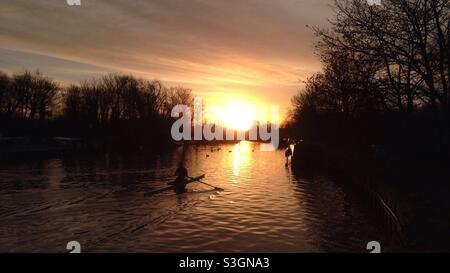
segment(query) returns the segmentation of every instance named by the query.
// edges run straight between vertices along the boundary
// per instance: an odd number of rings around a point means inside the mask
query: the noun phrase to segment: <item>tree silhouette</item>
[[[39,72],[26,72],[10,76],[0,72],[0,131],[10,135],[28,135],[37,138],[44,135],[53,136],[81,137],[89,143],[101,143],[115,147],[142,146],[171,141],[170,128],[173,120],[171,116],[172,107],[178,104],[192,105],[193,101],[191,90],[181,87],[166,87],[159,81],[151,81],[137,78],[133,76],[114,73],[101,77],[62,87],[52,80],[44,76]]]
[[[311,77],[307,80],[305,89],[300,91],[292,100],[291,127],[295,127],[299,137],[326,141],[338,145],[351,145],[377,143],[392,143],[399,147],[425,141],[436,146],[435,150],[449,150],[450,112],[448,100],[450,85],[450,2],[445,0],[385,0],[382,5],[369,5],[366,1],[348,0],[335,0],[335,16],[331,21],[331,27],[326,29],[313,28],[319,39],[316,49],[323,63],[323,71]]]

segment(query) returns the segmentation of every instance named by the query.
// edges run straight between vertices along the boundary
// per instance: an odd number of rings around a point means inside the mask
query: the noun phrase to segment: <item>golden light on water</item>
[[[250,164],[250,160],[251,156],[250,151],[250,143],[247,141],[242,141],[239,143],[234,145],[233,151],[234,155],[233,160],[233,173],[235,176],[239,176],[241,172],[241,170],[245,170],[248,166],[246,165]]]

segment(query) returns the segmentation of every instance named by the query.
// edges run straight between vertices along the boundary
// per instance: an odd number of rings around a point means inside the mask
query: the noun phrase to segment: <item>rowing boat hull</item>
[[[170,190],[174,190],[176,186],[172,185],[161,189],[149,192],[144,194],[144,196],[151,196],[160,193]],[[203,174],[203,175],[193,178],[187,181],[186,180],[186,185],[187,184],[191,183],[196,182],[204,178],[205,176],[205,174]]]

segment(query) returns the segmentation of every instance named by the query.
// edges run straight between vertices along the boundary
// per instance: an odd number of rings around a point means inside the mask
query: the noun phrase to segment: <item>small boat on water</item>
[[[144,194],[144,196],[151,196],[160,193],[170,190],[174,190],[175,188],[174,182],[171,182],[167,184],[171,185],[170,186],[157,190],[152,191]],[[187,183],[185,184],[189,184],[194,182],[198,182],[206,176],[204,173],[203,175],[196,177],[191,178],[185,182]]]
[[[206,176],[204,173],[203,175],[196,177],[191,178],[186,181],[186,185],[187,184],[194,182],[197,182],[206,177]],[[167,183],[170,185],[172,185],[176,182],[174,181],[172,182]]]

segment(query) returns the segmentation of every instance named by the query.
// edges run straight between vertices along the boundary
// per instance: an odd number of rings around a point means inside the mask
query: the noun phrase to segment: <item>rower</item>
[[[188,170],[184,167],[183,163],[181,162],[178,167],[175,173],[175,176],[177,176],[173,184],[174,186],[174,190],[177,194],[181,194],[185,192],[186,191],[187,179],[188,178],[189,178],[188,174]]]

